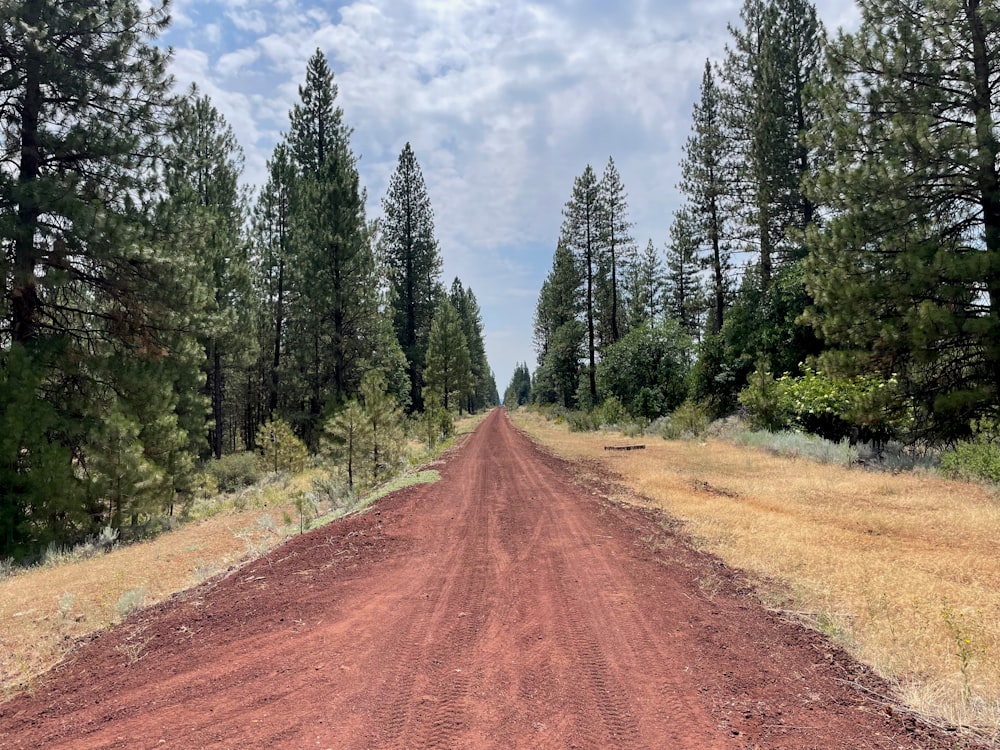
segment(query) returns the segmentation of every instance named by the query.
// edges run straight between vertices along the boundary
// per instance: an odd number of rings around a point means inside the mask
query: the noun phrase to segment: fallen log
[[[640,445],[618,446],[605,446],[603,450],[610,451],[624,451],[641,450],[645,449],[645,445],[641,444]]]

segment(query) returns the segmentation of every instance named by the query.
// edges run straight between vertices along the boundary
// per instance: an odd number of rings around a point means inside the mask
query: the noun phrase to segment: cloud
[[[224,77],[231,77],[256,61],[260,55],[260,50],[256,47],[247,47],[222,55],[215,65],[215,71],[220,75]]]
[[[510,376],[514,359],[533,362],[530,325],[533,299],[548,269],[572,182],[588,162],[599,172],[613,155],[629,194],[633,234],[641,247],[649,237],[662,247],[677,200],[678,167],[706,57],[719,60],[728,41],[727,22],[737,22],[742,0],[620,0],[358,0],[331,5],[314,0],[175,0],[175,13],[182,25],[218,23],[222,37],[216,43],[197,35],[176,40],[191,29],[179,27],[168,40],[177,46],[172,69],[181,82],[196,81],[231,123],[247,153],[246,180],[260,185],[264,178],[264,165],[304,82],[306,62],[317,47],[326,52],[339,89],[338,102],[354,132],[352,139],[373,216],[404,142],[411,143],[427,180],[448,281],[457,273],[480,299],[498,379]],[[858,17],[851,0],[820,0],[820,12],[830,28]]]

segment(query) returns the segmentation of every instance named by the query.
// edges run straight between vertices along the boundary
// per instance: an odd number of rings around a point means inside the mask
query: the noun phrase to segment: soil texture
[[[924,725],[888,700],[886,686],[824,638],[761,607],[741,575],[696,549],[658,512],[613,502],[602,484],[578,479],[577,468],[537,448],[497,409],[440,464],[441,482],[400,490],[361,514],[300,536],[258,560],[138,614],[85,643],[27,694],[0,705],[0,747],[17,748],[675,748],[684,750],[969,747],[954,734]]]

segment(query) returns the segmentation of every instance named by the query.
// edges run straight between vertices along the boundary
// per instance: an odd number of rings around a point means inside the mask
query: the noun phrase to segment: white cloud
[[[215,66],[216,72],[224,77],[231,77],[256,61],[260,55],[260,50],[255,47],[247,47],[222,55],[218,60]]]

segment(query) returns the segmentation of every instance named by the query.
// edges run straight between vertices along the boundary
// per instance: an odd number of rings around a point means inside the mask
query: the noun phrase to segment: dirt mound
[[[442,467],[442,481],[398,492],[367,513],[296,538],[251,565],[154,607],[82,647],[35,691],[0,706],[0,745],[12,748],[486,748],[942,748],[958,746],[955,737],[923,726],[875,696],[885,687],[821,637],[768,613],[747,596],[739,576],[683,543],[659,514],[614,504],[575,483],[569,466],[537,449],[496,410]]]

